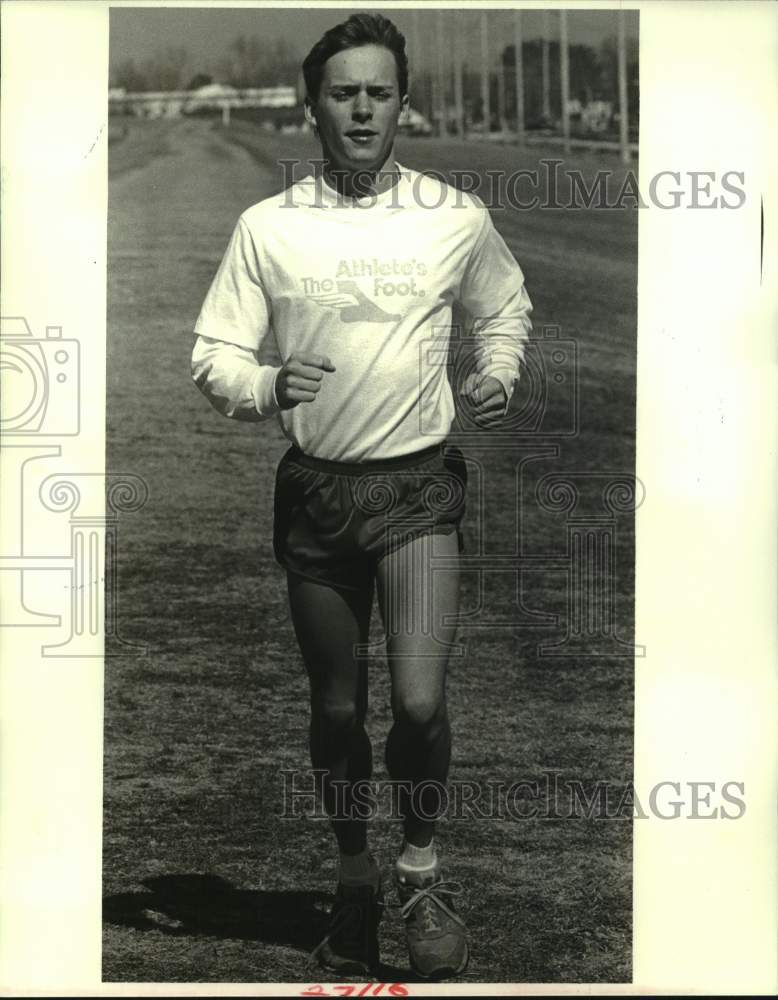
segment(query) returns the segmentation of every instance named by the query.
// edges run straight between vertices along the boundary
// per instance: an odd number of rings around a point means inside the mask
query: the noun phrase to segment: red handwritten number
[[[334,991],[342,996],[349,997],[365,997],[371,994],[372,987],[372,996],[379,996],[387,984],[374,984],[368,983],[360,989],[359,993],[353,992],[358,988],[354,985],[333,985]],[[309,987],[298,995],[305,997],[325,997],[329,995],[322,985],[317,984]],[[408,997],[408,989],[402,984],[389,984],[388,993],[393,997]]]

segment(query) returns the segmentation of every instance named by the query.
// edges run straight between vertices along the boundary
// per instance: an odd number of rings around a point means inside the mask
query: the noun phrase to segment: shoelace
[[[464,889],[460,882],[452,880],[441,880],[426,887],[415,887],[414,895],[400,906],[401,914],[404,919],[408,918],[416,907],[422,904],[421,917],[427,931],[436,931],[442,929],[435,913],[436,906],[441,909],[460,926],[464,927],[464,922],[441,897],[445,896],[450,901],[463,894]]]

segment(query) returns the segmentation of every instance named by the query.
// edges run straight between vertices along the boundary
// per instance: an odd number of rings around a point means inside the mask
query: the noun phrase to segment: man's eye
[[[348,100],[350,95],[344,92],[337,91],[332,94],[335,100],[339,101],[343,101]]]

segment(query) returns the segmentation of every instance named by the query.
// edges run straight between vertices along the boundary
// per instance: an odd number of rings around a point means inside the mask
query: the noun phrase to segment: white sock
[[[340,852],[339,880],[342,884],[353,885],[372,884],[376,889],[380,878],[380,871],[375,860],[367,849],[356,855],[348,855]]]
[[[428,871],[437,867],[438,860],[433,839],[426,847],[418,847],[405,841],[402,852],[397,862],[398,873]]]

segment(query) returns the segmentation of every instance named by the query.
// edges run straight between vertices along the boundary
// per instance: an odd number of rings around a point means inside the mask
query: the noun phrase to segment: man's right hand
[[[318,393],[322,383],[324,372],[333,372],[337,370],[328,357],[315,354],[293,353],[277,374],[275,382],[275,392],[278,403],[282,410],[293,408],[300,403],[313,401]]]

